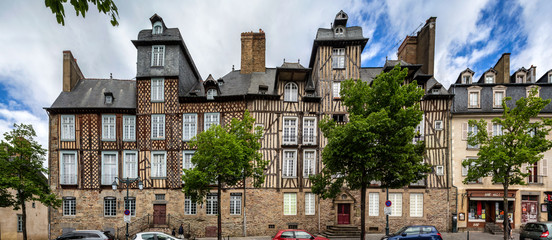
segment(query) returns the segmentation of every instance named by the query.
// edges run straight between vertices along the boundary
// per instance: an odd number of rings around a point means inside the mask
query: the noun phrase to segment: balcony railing
[[[60,177],[60,184],[65,185],[76,185],[77,183],[77,175],[75,174],[61,174]]]
[[[315,134],[304,134],[303,137],[303,143],[306,144],[315,144],[315,140],[316,136]]]
[[[101,185],[110,185],[115,181],[115,177],[119,176],[116,174],[102,174],[101,181]]]

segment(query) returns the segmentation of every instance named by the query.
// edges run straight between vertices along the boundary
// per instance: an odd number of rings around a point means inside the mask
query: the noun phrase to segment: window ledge
[[[123,142],[136,142],[136,139],[126,139],[128,140],[123,140]]]
[[[150,177],[150,179],[155,180],[164,180],[168,177],[164,176],[162,177]]]
[[[152,68],[164,68],[164,65],[154,65],[152,66],[150,67]]]
[[[150,140],[165,140],[166,138],[165,137],[161,138],[152,138],[154,137],[150,138]]]
[[[65,142],[74,142],[77,140],[73,139],[60,139],[60,141]]]
[[[154,103],[162,103],[165,101],[163,100],[152,100],[149,102]]]
[[[336,70],[344,70],[347,68],[343,67],[334,67],[331,69]]]
[[[295,179],[298,177],[296,176],[282,176],[282,178],[287,179]]]

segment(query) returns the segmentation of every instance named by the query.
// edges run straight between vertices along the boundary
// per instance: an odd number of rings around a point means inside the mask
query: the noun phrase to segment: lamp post
[[[117,181],[119,181],[122,183],[126,184],[126,193],[127,191],[125,202],[126,207],[130,207],[130,204],[128,203],[129,199],[129,190],[130,184],[134,183],[134,182],[138,181],[138,187],[141,191],[143,188],[143,184],[140,178],[139,177],[135,178],[130,178],[122,179],[118,177],[115,177],[115,179],[113,183],[112,184],[112,188],[114,191],[117,190],[117,185],[118,185]],[[128,228],[129,225],[127,221],[126,226],[126,240],[128,240],[129,237]]]

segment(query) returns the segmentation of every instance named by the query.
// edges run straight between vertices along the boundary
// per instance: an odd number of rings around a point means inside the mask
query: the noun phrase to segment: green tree
[[[72,5],[76,12],[76,16],[82,15],[83,19],[87,11],[88,13],[90,3],[96,6],[99,12],[110,15],[111,21],[112,26],[118,26],[118,9],[113,0],[70,0],[70,4]],[[59,24],[65,25],[65,10],[64,5],[69,0],[45,0],[46,7],[51,9],[52,13],[56,15],[56,19]]]
[[[259,141],[261,134],[260,129],[252,129],[255,119],[251,117],[248,111],[246,111],[242,120],[233,118],[230,124],[223,127],[219,125],[212,126],[207,130],[199,134],[191,141],[190,146],[197,149],[191,161],[194,165],[194,169],[184,169],[183,179],[184,183],[183,190],[187,196],[191,197],[192,201],[198,202],[202,202],[213,187],[211,185],[217,184],[218,239],[222,238],[221,231],[221,191],[223,187],[236,185],[240,180],[244,180],[249,177],[253,179],[253,186],[260,187],[264,181],[264,170],[269,162],[262,159],[262,155],[259,151],[261,145]]]
[[[322,159],[324,167],[320,173],[311,177],[313,184],[312,191],[324,198],[335,198],[345,184],[351,190],[361,190],[361,239],[365,238],[365,225],[366,189],[371,181],[381,181],[381,188],[399,188],[423,178],[430,169],[423,161],[424,148],[423,141],[413,145],[412,140],[415,134],[415,127],[421,122],[423,113],[420,109],[419,103],[424,93],[417,85],[416,81],[404,85],[407,71],[397,66],[389,72],[383,73],[376,77],[371,84],[357,80],[348,80],[342,83],[341,96],[344,105],[348,108],[349,116],[349,122],[343,125],[336,124],[333,120],[324,119],[320,124],[321,129],[328,141],[322,153]]]
[[[528,97],[517,100],[513,109],[507,106],[512,97],[504,98],[502,105],[504,110],[501,117],[494,118],[491,122],[499,130],[490,136],[487,132],[487,122],[482,119],[478,121],[470,120],[468,125],[473,126],[478,130],[469,133],[468,140],[469,145],[479,145],[478,159],[469,159],[463,162],[464,167],[473,166],[468,168],[468,173],[463,182],[467,183],[483,177],[491,176],[492,182],[502,184],[504,192],[504,219],[508,219],[508,206],[507,195],[509,186],[517,184],[522,185],[526,184],[524,180],[529,174],[522,169],[525,164],[533,165],[543,158],[542,153],[552,148],[552,141],[546,139],[552,127],[552,118],[540,118],[540,121],[535,121],[541,110],[550,103],[550,99],[544,100],[536,95],[538,90],[534,87]],[[504,231],[504,239],[508,240],[509,231]],[[507,229],[508,221],[504,221],[504,229]]]
[[[61,206],[61,201],[51,192],[46,178],[47,170],[42,166],[46,150],[34,140],[36,133],[31,125],[19,124],[15,124],[13,129],[9,132],[4,133],[4,139],[0,144],[0,187],[3,191],[0,193],[2,202],[2,207],[11,207],[15,210],[22,209],[23,229],[23,239],[27,240],[27,232],[26,223],[27,216],[25,203],[29,201],[37,201],[42,203],[47,206],[56,207]]]

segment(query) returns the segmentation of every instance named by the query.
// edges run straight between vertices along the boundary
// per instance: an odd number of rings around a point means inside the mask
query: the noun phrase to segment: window
[[[265,130],[264,124],[255,124],[254,126],[254,130],[261,135],[261,139],[264,138],[264,128]]]
[[[153,29],[152,34],[162,34],[163,30],[162,22],[158,21],[153,24]]]
[[[523,74],[517,74],[516,77],[516,82],[514,83],[524,83],[525,81],[525,75]]]
[[[206,214],[209,215],[214,215],[218,214],[217,201],[217,196],[218,195],[209,193],[206,198]]]
[[[332,117],[335,122],[340,123],[345,123],[346,121],[346,119],[345,114],[333,114]]]
[[[197,135],[197,114],[183,114],[183,140],[188,141],[186,140],[190,140]]]
[[[312,117],[305,117],[303,120],[303,144],[316,144],[316,118]]]
[[[492,135],[493,136],[498,136],[503,135],[503,131],[502,126],[501,124],[493,124]]]
[[[548,83],[552,83],[552,74],[551,72],[548,76]]]
[[[425,119],[425,115],[422,115],[422,119],[420,123],[416,126],[415,131],[415,135],[413,141],[413,143],[418,143],[416,142],[424,140],[424,129]]]
[[[112,93],[105,93],[105,104],[109,104],[108,105],[113,103],[113,97]]]
[[[314,175],[315,173],[315,168],[316,160],[315,156],[316,154],[315,150],[306,150],[304,151],[303,164],[303,177],[308,178],[310,175]]]
[[[369,195],[369,216],[379,216],[379,204],[380,206],[379,199],[379,193],[375,192],[370,192]]]
[[[477,127],[478,126],[472,125],[468,125],[468,137],[472,135],[476,135],[478,130]],[[475,149],[479,148],[479,147],[478,143],[477,145],[470,145],[469,142],[467,148],[470,149]]]
[[[469,75],[463,75],[462,78],[462,84],[471,84],[471,76]]]
[[[284,101],[291,102],[296,102],[298,99],[298,85],[292,82],[288,82],[284,87]]]
[[[345,63],[345,49],[343,48],[335,48],[333,49],[332,62],[332,68],[335,69],[341,69],[345,68],[344,61]]]
[[[165,194],[155,194],[155,200],[162,201],[166,200],[165,199]]]
[[[114,197],[105,197],[104,200],[104,216],[116,216],[117,207],[116,206],[116,198]]]
[[[153,45],[152,48],[152,62],[151,66],[164,66],[164,60],[165,46],[163,45]]]
[[[63,200],[63,207],[62,212],[63,210],[63,216],[75,216],[76,214],[76,198],[72,197],[64,197]]]
[[[217,90],[215,89],[211,89],[207,90],[207,100],[214,100],[214,96],[217,96]]]
[[[433,88],[432,90],[431,88],[431,94],[439,94],[440,92],[441,91],[437,88]]]
[[[61,151],[60,156],[61,161],[60,162],[60,184],[65,185],[76,185],[77,183],[77,155],[76,151]]]
[[[204,118],[204,130],[208,130],[212,125],[219,125],[220,118],[220,114],[218,113],[205,113]]]
[[[241,215],[241,200],[242,198],[241,193],[231,193],[230,196],[230,215]]]
[[[165,139],[165,115],[151,115],[151,139]]]
[[[471,166],[463,166],[462,164],[462,176],[466,177],[468,174],[469,168],[472,168],[476,167],[476,163],[474,162],[473,162],[469,165]],[[471,183],[482,183],[482,178],[477,179],[479,180],[468,182]],[[466,159],[463,161],[467,161],[470,159]]]
[[[151,101],[154,102],[163,102],[164,100],[164,79],[162,78],[152,78],[151,81]]]
[[[284,193],[284,215],[296,215],[297,213],[296,204],[297,206],[297,194],[295,193]]]
[[[123,154],[124,154],[123,165],[123,178],[136,179],[138,176],[138,168],[137,151],[124,151]]]
[[[443,122],[442,120],[438,120],[434,122],[436,132],[437,131],[443,130]]]
[[[494,75],[490,74],[487,74],[485,77],[485,83],[490,84],[494,83]]]
[[[422,217],[423,215],[423,193],[411,193],[410,196],[410,217]]]
[[[61,115],[61,140],[64,141],[74,141],[75,139],[75,116],[73,115]]]
[[[333,83],[332,87],[333,97],[335,99],[339,99],[341,98],[340,93],[341,86],[341,82],[336,82],[338,81],[334,82]]]
[[[197,214],[197,203],[192,201],[191,197],[190,196],[186,196],[185,198],[185,202],[184,209],[185,215],[193,215]]]
[[[311,193],[305,193],[305,215],[314,215],[315,213],[315,194]]]
[[[151,174],[152,178],[162,178],[166,177],[166,153],[164,152],[152,152],[152,155],[151,160],[152,158],[151,166],[152,164],[151,170]]]
[[[118,175],[117,156],[117,152],[102,152],[102,163],[101,184],[104,185],[111,185],[115,179]]]
[[[435,174],[438,176],[443,176],[444,174],[444,167],[442,165],[439,165],[435,166]]]
[[[339,27],[335,28],[335,36],[338,37],[343,37],[344,35],[344,28],[342,27]]]
[[[186,169],[193,169],[195,167],[191,160],[195,152],[193,151],[183,151],[183,168]]]
[[[125,211],[127,208],[130,212],[131,217],[132,216],[136,216],[136,199],[135,197],[131,197],[127,198],[125,196],[125,203],[124,201]]]
[[[135,126],[136,120],[136,116],[123,116],[123,141],[135,141],[135,131],[136,127]]]
[[[402,194],[400,193],[389,193],[389,199],[392,203],[391,210],[391,215],[389,216],[398,216],[398,217],[402,216]]]
[[[284,117],[283,124],[283,144],[297,144],[297,118],[295,117]]]
[[[469,104],[468,108],[479,108],[479,92],[469,92]]]
[[[296,177],[296,150],[284,150],[283,154],[284,154],[283,162],[282,175],[284,177],[288,177],[292,178]]]
[[[17,214],[17,232],[22,232],[23,230],[23,216],[21,214]]]
[[[531,94],[531,90],[532,92],[533,88],[536,88],[536,93],[535,97],[539,97],[540,91],[540,87],[533,85],[526,87],[526,97],[529,97]]]
[[[502,108],[502,103],[504,98],[505,92],[503,91],[494,91],[493,93],[494,95],[493,108]]]
[[[102,115],[102,140],[105,141],[112,141],[116,140],[116,126],[115,115]]]

